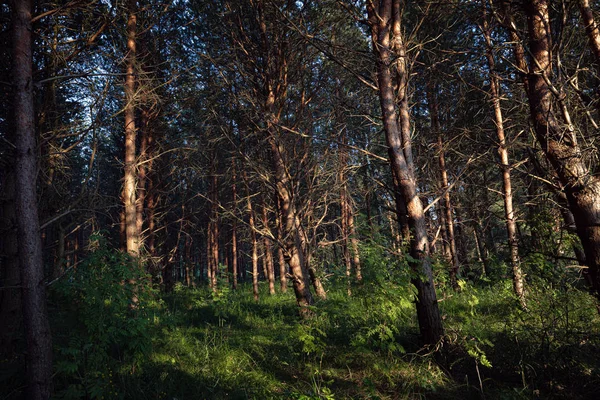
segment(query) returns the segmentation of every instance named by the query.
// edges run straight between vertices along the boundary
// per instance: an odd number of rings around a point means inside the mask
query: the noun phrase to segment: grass
[[[130,317],[144,320],[140,328],[124,330],[122,341],[108,341],[106,347],[94,347],[95,335],[77,327],[86,324],[84,313],[77,317],[68,310],[53,319],[57,365],[63,366],[55,378],[57,398],[154,399],[160,400],[215,399],[522,399],[534,398],[594,399],[600,391],[600,323],[593,298],[570,285],[558,288],[535,284],[529,286],[529,311],[520,310],[507,283],[479,287],[467,286],[459,293],[441,291],[441,309],[448,338],[441,351],[431,355],[420,348],[411,291],[404,285],[370,284],[355,288],[352,297],[347,297],[345,285],[330,283],[329,298],[315,304],[313,319],[300,321],[292,292],[270,296],[262,286],[260,302],[253,301],[250,287],[243,285],[236,291],[225,289],[217,297],[206,289],[193,289],[179,286],[169,295],[154,295],[151,304]],[[0,399],[17,398],[20,391],[1,391]],[[106,315],[106,326],[123,324],[123,319],[112,320]],[[19,379],[14,374],[7,382],[17,388]],[[136,340],[142,343],[139,348],[127,345]]]

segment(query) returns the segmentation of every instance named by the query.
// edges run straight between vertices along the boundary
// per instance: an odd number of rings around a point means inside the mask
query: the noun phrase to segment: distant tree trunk
[[[440,185],[443,192],[443,201],[440,201],[440,214],[443,227],[442,231],[445,235],[445,239],[448,243],[443,247],[448,250],[446,255],[451,266],[450,271],[450,281],[452,286],[455,290],[459,288],[457,281],[460,266],[458,258],[454,228],[454,221],[450,196],[448,177],[446,166],[442,133],[439,118],[439,110],[435,87],[430,81],[427,90],[431,123],[432,128],[437,137],[438,155],[438,162],[440,173]]]
[[[577,232],[583,246],[589,271],[591,284],[596,296],[600,301],[600,211],[600,178],[591,173],[582,152],[561,99],[553,97],[554,88],[550,85],[552,81],[551,37],[548,4],[547,0],[533,0],[525,4],[529,35],[529,48],[534,62],[529,71],[529,89],[528,94],[531,114],[535,133],[546,155],[562,184],[577,226]],[[553,103],[558,102],[563,121],[562,125],[555,115]]]
[[[185,257],[184,256],[185,274],[185,283],[187,287],[191,287],[193,284],[193,275],[192,264],[191,253],[192,243],[191,236],[186,235],[184,247],[184,251]]]
[[[27,398],[35,400],[49,399],[52,391],[52,341],[46,307],[46,287],[45,283],[36,188],[37,174],[37,149],[35,127],[35,116],[33,92],[33,70],[31,11],[31,0],[13,1],[12,23],[13,27],[13,56],[12,73],[14,92],[14,117],[16,160],[15,170],[16,178],[15,208],[17,215],[17,231],[23,316],[27,346],[26,358],[27,366]]]
[[[143,236],[144,214],[146,207],[146,200],[148,180],[149,164],[147,161],[152,157],[149,153],[149,148],[151,141],[150,123],[151,119],[150,113],[148,109],[143,109],[141,113],[141,133],[139,158],[140,162],[136,169],[137,169],[137,178],[136,221],[136,227],[139,237],[139,247],[143,247]]]
[[[281,209],[279,200],[277,198],[277,216],[276,218],[278,231],[277,234],[277,241],[278,243],[277,248],[278,260],[280,275],[280,284],[282,293],[287,293],[287,267],[285,259],[282,245],[284,237],[283,236],[283,229],[281,215]]]
[[[352,262],[350,256],[348,216],[347,195],[348,197],[347,188],[345,173],[344,174],[347,162],[347,156],[345,146],[345,131],[342,134],[342,149],[340,147],[338,180],[341,188],[340,193],[340,229],[342,244],[342,254],[345,267],[347,290],[348,297],[352,294],[351,285]]]
[[[265,234],[263,238],[264,256],[264,262],[266,269],[266,277],[268,281],[269,287],[269,292],[271,295],[275,294],[275,278],[271,239]],[[269,224],[267,206],[265,200],[263,196],[262,211],[262,218],[263,228],[266,232],[270,232]]]
[[[350,237],[350,241],[352,246],[352,252],[354,269],[355,273],[355,277],[358,282],[362,282],[362,271],[360,258],[359,247],[359,241],[358,239],[354,221],[354,215],[351,204],[348,201],[348,224]]]
[[[127,251],[131,256],[139,256],[140,240],[140,233],[137,226],[136,189],[136,135],[135,110],[135,93],[136,79],[135,75],[136,53],[136,29],[137,19],[136,0],[128,0],[129,15],[127,23],[127,46],[126,61],[125,96],[124,116],[125,120],[125,151],[124,184],[123,197],[125,212],[126,246]]]
[[[233,289],[237,289],[238,281],[238,259],[237,236],[237,222],[236,218],[237,212],[237,195],[236,180],[237,178],[235,166],[235,159],[232,159],[232,212],[234,216],[232,220],[232,233],[231,237],[232,245],[231,244],[232,252],[232,279],[233,277],[232,285]]]
[[[209,233],[208,247],[209,267],[211,268],[210,277],[210,284],[213,292],[216,292],[218,283],[217,279],[219,274],[219,209],[218,205],[219,201],[218,194],[218,181],[215,163],[217,160],[213,160],[212,172],[210,179],[210,208]]]
[[[395,103],[396,95],[393,89],[391,71],[390,25],[392,21],[392,0],[382,0],[377,2],[370,2],[367,6],[374,42],[374,47],[377,59],[377,76],[384,129],[386,137],[392,170],[396,175],[402,197],[405,201],[410,229],[412,234],[410,246],[411,256],[417,261],[413,264],[415,276],[411,281],[417,289],[416,307],[420,330],[423,342],[430,345],[435,344],[443,338],[443,328],[434,285],[429,250],[426,225],[422,204],[417,192],[410,150],[410,134],[406,138],[399,129]],[[394,23],[399,25],[401,18],[399,11],[399,0],[394,0]],[[405,110],[401,110],[400,115],[403,127],[410,123],[410,116],[405,114]],[[401,46],[404,50],[404,44],[395,44],[397,50]],[[375,3],[379,6],[377,10],[373,9]],[[407,91],[401,94],[407,96]],[[407,89],[405,85],[403,91]]]
[[[246,173],[247,172],[243,171],[243,176],[246,187],[247,195],[247,209],[249,217],[249,226],[251,238],[252,252],[252,281],[254,300],[257,301],[259,300],[259,291],[258,280],[259,276],[258,265],[258,241],[256,231],[257,227],[256,227],[254,211],[252,206],[250,189]]]
[[[525,291],[524,286],[524,279],[520,263],[517,234],[517,228],[515,215],[513,205],[513,201],[511,177],[511,168],[508,157],[508,151],[504,128],[503,116],[500,101],[500,91],[499,78],[495,71],[496,70],[491,35],[491,31],[487,19],[486,11],[484,5],[483,26],[483,33],[486,44],[486,55],[489,69],[490,85],[490,91],[494,113],[494,118],[499,145],[498,150],[502,175],[504,208],[512,270],[513,282],[513,289],[523,307],[526,307]]]

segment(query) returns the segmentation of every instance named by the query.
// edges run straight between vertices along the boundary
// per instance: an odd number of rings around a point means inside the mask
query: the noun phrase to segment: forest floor
[[[76,315],[66,307],[62,311],[54,308],[53,329],[55,340],[55,385],[57,398],[190,399],[525,399],[533,398],[597,399],[600,392],[600,319],[588,294],[571,287],[530,286],[528,311],[521,311],[512,295],[509,283],[475,287],[464,284],[461,292],[441,292],[441,308],[448,340],[436,353],[420,349],[412,294],[407,288],[389,284],[365,284],[353,288],[352,296],[347,296],[345,284],[329,284],[328,299],[316,302],[313,318],[300,321],[292,290],[270,296],[262,285],[260,300],[254,302],[250,287],[243,283],[236,291],[225,289],[215,295],[207,289],[190,289],[177,284],[173,293],[166,295],[152,294],[153,303],[135,312],[136,316],[119,320],[114,312],[95,315],[92,307],[85,313]],[[5,393],[0,389],[0,399],[18,398],[18,390]],[[14,373],[4,380],[14,387],[21,375]],[[100,295],[104,309],[113,304]],[[88,292],[85,298],[90,300],[101,293]],[[55,295],[52,308],[62,304]]]

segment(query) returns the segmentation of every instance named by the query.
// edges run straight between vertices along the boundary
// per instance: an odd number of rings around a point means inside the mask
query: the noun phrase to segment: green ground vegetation
[[[439,292],[447,339],[436,349],[420,348],[409,273],[403,265],[383,265],[390,261],[375,251],[365,251],[365,280],[348,297],[346,282],[332,275],[327,282],[328,299],[316,302],[313,319],[300,320],[292,292],[270,296],[264,283],[259,302],[253,301],[251,287],[244,283],[234,292],[222,278],[217,294],[204,287],[190,288],[177,284],[169,295],[153,289],[148,277],[126,256],[116,252],[98,250],[67,277],[52,286],[50,302],[55,351],[55,397],[62,399],[401,399],[523,399],[534,398],[593,399],[600,391],[600,321],[593,298],[579,288],[578,276],[567,272],[555,279],[528,279],[528,310],[521,310],[507,280],[462,282],[459,293],[441,284]],[[18,398],[22,388],[23,364],[17,359],[5,367],[1,385],[15,388],[1,398]]]

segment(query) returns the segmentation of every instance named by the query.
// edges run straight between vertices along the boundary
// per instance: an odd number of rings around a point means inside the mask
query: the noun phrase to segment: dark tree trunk
[[[16,343],[21,335],[22,324],[20,278],[17,232],[17,220],[15,206],[15,173],[13,168],[8,167],[0,185],[3,193],[0,199],[0,256],[0,281],[4,284],[0,289],[0,358],[7,360],[13,359],[16,348]]]
[[[31,4],[30,0],[13,1],[13,71],[16,157],[16,200],[18,249],[21,274],[23,316],[27,345],[27,399],[49,399],[52,391],[52,341],[46,307],[46,295],[36,188],[37,174],[37,150],[35,128],[35,115],[33,94]]]

